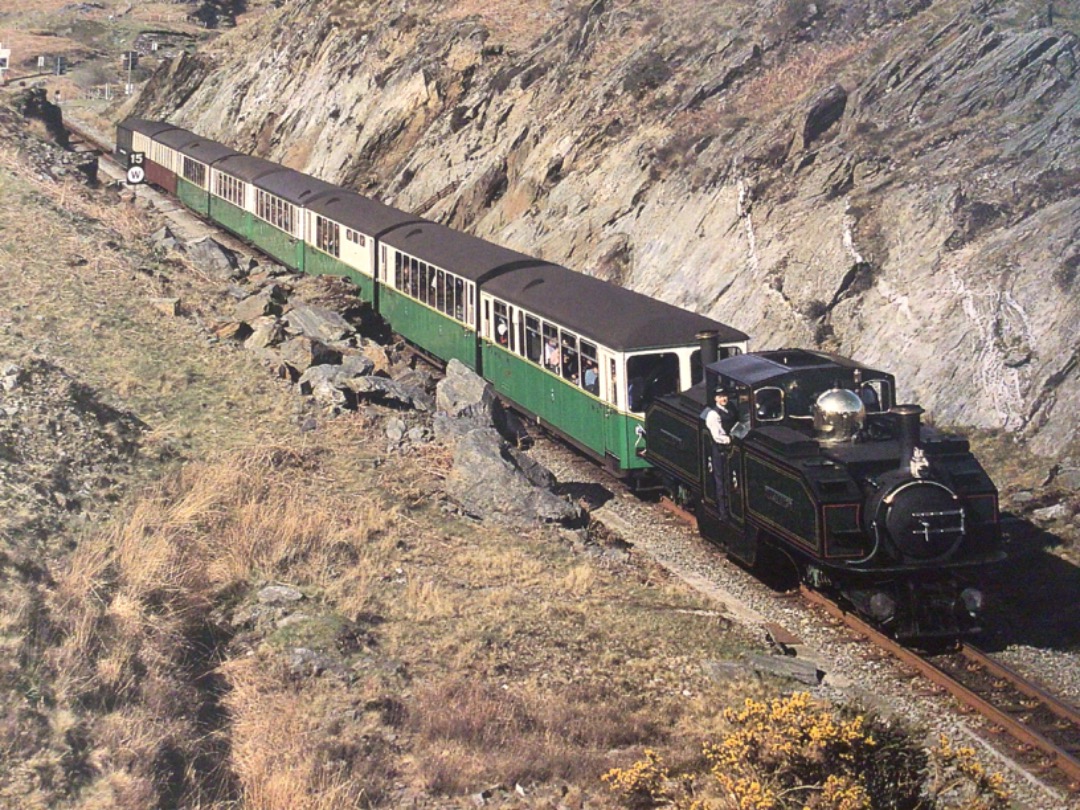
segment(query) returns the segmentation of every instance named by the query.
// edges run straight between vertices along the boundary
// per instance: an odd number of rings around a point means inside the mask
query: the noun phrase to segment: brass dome
[[[814,427],[819,440],[829,442],[839,442],[848,440],[857,435],[864,425],[866,414],[865,404],[855,392],[845,389],[831,389],[818,396],[812,410]]]

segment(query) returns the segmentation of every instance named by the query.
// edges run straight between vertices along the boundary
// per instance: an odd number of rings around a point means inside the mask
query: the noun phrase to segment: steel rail
[[[982,650],[968,643],[961,645],[960,654],[970,661],[982,667],[994,676],[1006,681],[1019,692],[1034,700],[1038,701],[1041,706],[1060,718],[1080,728],[1080,711],[1055,697],[1011,668],[995,660]]]
[[[1054,766],[1070,780],[1070,790],[1080,790],[1080,761],[1038,733],[988,702],[916,652],[904,647],[837,605],[823,595],[803,586],[801,590],[803,597],[889,653],[950,694],[956,699],[1008,733],[1018,742],[1037,750],[1052,761]],[[1012,683],[1024,681],[1031,697],[1035,698],[1042,690],[998,664],[1000,672]]]

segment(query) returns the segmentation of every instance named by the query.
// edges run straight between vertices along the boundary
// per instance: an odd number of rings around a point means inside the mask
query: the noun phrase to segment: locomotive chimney
[[[921,436],[921,427],[920,416],[926,411],[917,404],[896,405],[891,411],[899,416],[900,424],[900,453],[899,468],[904,470],[909,469],[915,449],[920,446]]]
[[[705,330],[697,333],[696,338],[699,342],[701,354],[701,360],[703,368],[717,361],[718,357],[718,332],[714,330]]]

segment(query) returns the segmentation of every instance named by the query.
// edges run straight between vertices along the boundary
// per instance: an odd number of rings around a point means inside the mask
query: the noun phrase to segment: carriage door
[[[626,438],[624,425],[625,419],[619,415],[619,406],[621,375],[619,371],[620,359],[609,350],[599,347],[599,365],[601,373],[601,397],[604,401],[603,409],[605,456],[623,459],[626,453]]]

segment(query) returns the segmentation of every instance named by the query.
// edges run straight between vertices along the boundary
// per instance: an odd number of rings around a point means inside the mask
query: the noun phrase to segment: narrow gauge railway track
[[[115,164],[110,145],[102,141],[100,137],[77,125],[65,120],[64,129],[68,132],[70,149],[78,153],[95,154],[106,159]]]
[[[897,643],[819,593],[803,588],[802,597],[848,627],[853,632],[891,655],[912,671],[930,681],[935,687],[948,693],[963,706],[985,718],[994,730],[1006,733],[1016,742],[1013,753],[1016,760],[1044,777],[1056,770],[1060,776],[1056,781],[1073,793],[1080,794],[1080,712],[1045,692],[1041,687],[969,644],[962,644],[957,651],[939,655],[922,655]]]

